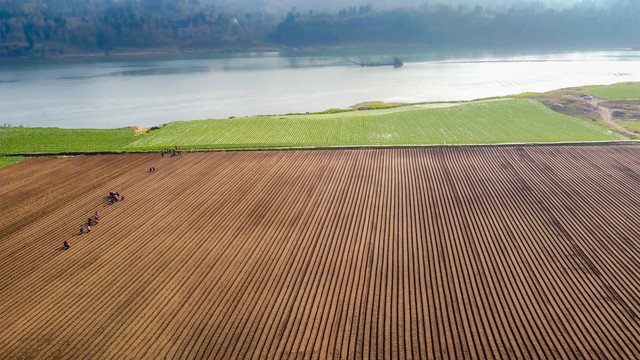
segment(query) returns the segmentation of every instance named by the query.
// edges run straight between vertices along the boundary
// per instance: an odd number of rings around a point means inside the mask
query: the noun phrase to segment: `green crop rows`
[[[273,146],[399,145],[508,143],[515,142],[553,142],[576,141],[621,140],[626,139],[602,125],[553,112],[537,101],[528,99],[511,99],[496,101],[475,102],[446,108],[423,108],[416,106],[392,109],[325,114],[236,118],[219,120],[184,121],[171,123],[136,140],[129,147],[137,150],[160,149],[169,146],[179,145],[185,148],[233,148]]]
[[[154,151],[177,145],[189,150],[196,148],[207,149],[257,148],[264,147],[313,147],[344,146],[470,144],[569,142],[623,140],[627,138],[602,124],[567,116],[550,110],[538,101],[524,98],[469,102],[458,105],[417,105],[385,109],[301,115],[286,115],[174,122],[142,135],[136,136],[132,128],[110,129],[71,129],[6,127],[0,128],[0,154],[31,154],[96,152],[143,151]]]
[[[0,154],[34,154],[55,153],[88,152],[117,151],[121,150],[136,139],[134,132],[131,128],[111,129],[75,129],[41,128],[0,127]]]

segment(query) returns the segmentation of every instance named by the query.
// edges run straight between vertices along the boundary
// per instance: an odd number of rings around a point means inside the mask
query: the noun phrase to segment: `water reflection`
[[[537,53],[437,52],[400,48],[388,50],[362,49],[292,52],[280,54],[265,53],[162,56],[147,58],[124,58],[7,62],[0,69],[0,123],[30,126],[93,127],[103,128],[133,125],[148,126],[179,120],[296,112],[319,111],[373,100],[410,102],[460,100],[521,93],[527,91],[545,91],[564,87],[640,80],[640,51],[548,52]],[[354,66],[344,59],[362,59],[366,62],[382,62],[395,56],[403,58],[406,64],[402,68]]]

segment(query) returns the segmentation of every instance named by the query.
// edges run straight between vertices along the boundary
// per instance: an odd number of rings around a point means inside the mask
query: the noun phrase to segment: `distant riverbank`
[[[209,47],[192,48],[168,47],[146,48],[124,48],[107,51],[72,49],[68,49],[64,52],[47,52],[39,54],[38,53],[20,56],[0,56],[0,61],[10,61],[36,59],[79,59],[83,58],[94,59],[108,59],[112,57],[152,57],[170,55],[211,54],[228,53],[277,52],[291,48],[285,46],[269,45],[248,45],[246,46],[233,46],[217,47],[213,48]],[[8,44],[0,44],[0,48]]]

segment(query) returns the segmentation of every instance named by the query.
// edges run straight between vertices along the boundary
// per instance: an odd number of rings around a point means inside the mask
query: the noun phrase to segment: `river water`
[[[626,81],[640,81],[640,51],[621,50],[554,52],[503,52],[439,53],[417,49],[388,51],[362,50],[279,53],[234,53],[230,54],[150,57],[116,57],[100,59],[25,60],[0,62],[0,125],[75,128],[113,128],[133,125],[148,126],[163,124],[171,121],[297,112],[312,112],[345,107],[367,101],[406,102],[463,100],[528,92],[540,92],[566,87],[593,84],[608,84]],[[397,55],[405,59],[404,67],[359,67],[344,59],[360,62],[389,61]]]

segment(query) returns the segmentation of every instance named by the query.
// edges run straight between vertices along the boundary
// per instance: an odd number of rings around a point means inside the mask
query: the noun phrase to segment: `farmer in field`
[[[90,226],[92,222],[92,219],[90,218],[88,218],[87,225]]]
[[[63,244],[63,249],[65,250],[69,248],[70,246],[69,242],[65,240]]]
[[[88,225],[87,228],[87,233],[89,233],[91,229],[90,225]]]
[[[95,213],[95,220],[96,224],[98,223],[99,219],[99,215],[97,211]]]
[[[82,235],[84,233],[84,229],[82,225],[80,231],[80,235]]]

